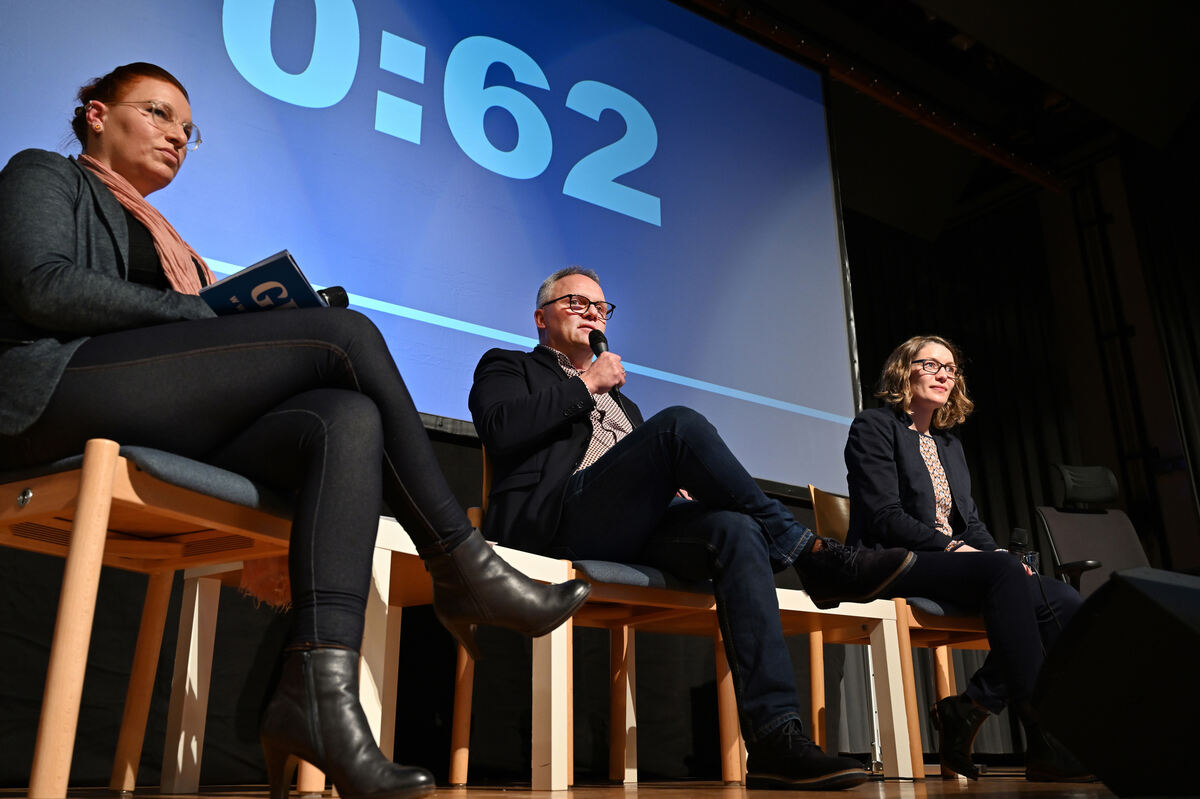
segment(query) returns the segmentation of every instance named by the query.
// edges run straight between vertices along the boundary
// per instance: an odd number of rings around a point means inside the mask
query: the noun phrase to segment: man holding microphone
[[[644,421],[638,407],[620,392],[626,375],[619,356],[607,350],[606,328],[613,311],[593,271],[574,266],[554,272],[539,288],[534,315],[540,343],[532,352],[493,349],[484,355],[475,372],[469,407],[494,471],[484,534],[505,545],[555,557],[633,562],[654,566],[686,580],[711,579],[748,752],[747,787],[825,790],[860,785],[869,776],[855,759],[827,755],[802,733],[792,666],[782,635],[773,572],[795,567],[812,599],[820,606],[873,599],[910,567],[915,555],[902,549],[850,550],[830,539],[820,539],[793,518],[782,504],[766,496],[703,416],[684,406],[669,407]]]

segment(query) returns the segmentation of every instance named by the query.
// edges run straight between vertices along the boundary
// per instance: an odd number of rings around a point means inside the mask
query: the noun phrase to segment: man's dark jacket
[[[492,467],[493,478],[484,529],[485,538],[532,552],[545,552],[558,526],[567,481],[583,458],[592,435],[590,415],[595,403],[582,378],[567,376],[552,353],[542,348],[529,352],[494,349],[485,354],[476,368],[469,403],[472,417]],[[644,421],[638,408],[622,394],[620,404],[634,427]]]

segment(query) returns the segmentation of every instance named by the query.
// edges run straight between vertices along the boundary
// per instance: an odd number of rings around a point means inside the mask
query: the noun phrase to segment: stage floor
[[[605,799],[767,799],[784,795],[849,799],[921,799],[939,797],[963,797],[967,799],[1015,799],[1019,797],[1086,799],[1109,799],[1115,795],[1101,784],[1030,783],[1024,780],[1022,770],[997,769],[976,783],[964,779],[948,780],[932,777],[922,781],[871,781],[857,788],[841,791],[790,793],[765,790],[748,790],[740,786],[728,786],[712,782],[680,782],[642,783],[632,786],[584,785],[563,792],[533,791],[521,786],[475,786],[464,788],[441,788],[433,795],[439,799]],[[156,788],[138,789],[132,799],[264,799],[268,794],[265,786],[208,787],[194,795],[169,795],[157,793]],[[110,799],[113,795],[104,788],[69,790],[70,799]],[[0,799],[24,796],[24,791],[0,789]]]

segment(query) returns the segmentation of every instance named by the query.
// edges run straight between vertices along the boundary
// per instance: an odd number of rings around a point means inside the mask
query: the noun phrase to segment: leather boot
[[[939,732],[939,760],[945,777],[947,770],[967,777],[972,780],[978,780],[980,773],[978,768],[971,760],[971,750],[978,731],[989,715],[988,711],[965,694],[943,699],[936,703],[932,710],[934,724]]]
[[[376,744],[358,698],[359,653],[349,649],[319,648],[289,653],[285,658],[279,683],[261,718],[260,735],[269,779],[271,799],[286,799],[299,758],[307,761],[326,773],[343,799],[408,799],[431,792],[436,788],[433,776],[423,769],[395,764],[385,758]]]
[[[825,609],[835,608],[840,602],[868,602],[879,596],[896,580],[911,568],[917,557],[915,553],[896,548],[878,550],[845,546],[832,538],[821,538],[819,549],[815,544],[811,552],[796,559],[792,565],[799,575],[805,590],[818,608]]]
[[[474,658],[479,658],[474,633],[478,624],[502,627],[535,637],[549,633],[575,613],[590,593],[590,585],[580,579],[551,585],[536,582],[515,569],[494,553],[479,531],[475,530],[470,537],[449,552],[425,556],[424,564],[433,579],[434,607],[437,617]]]
[[[1036,782],[1094,782],[1098,779],[1066,749],[1063,745],[1037,725],[1026,725],[1027,746],[1026,755],[1026,780]]]

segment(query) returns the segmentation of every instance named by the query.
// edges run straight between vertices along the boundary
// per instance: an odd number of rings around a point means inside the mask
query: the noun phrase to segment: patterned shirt
[[[592,394],[594,406],[590,413],[590,418],[593,432],[587,450],[576,471],[584,469],[593,464],[616,443],[632,431],[632,425],[618,403],[610,393]],[[576,377],[581,374],[573,365],[566,355],[540,343],[537,347],[553,354],[562,370],[570,377]]]
[[[952,530],[949,519],[952,508],[952,497],[944,469],[939,458],[935,440],[931,435],[919,433],[920,450],[931,478],[935,496],[935,526],[938,531],[948,536],[953,536]]]

